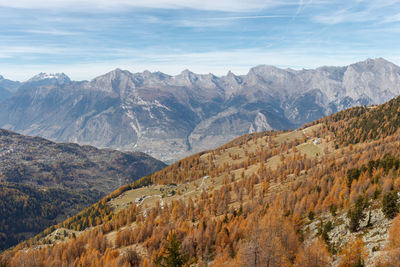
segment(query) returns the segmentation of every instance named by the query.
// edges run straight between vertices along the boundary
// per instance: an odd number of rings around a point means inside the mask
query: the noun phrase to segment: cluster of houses
[[[135,204],[138,205],[142,202],[141,201],[147,196],[141,196],[143,197],[139,197],[135,199]]]

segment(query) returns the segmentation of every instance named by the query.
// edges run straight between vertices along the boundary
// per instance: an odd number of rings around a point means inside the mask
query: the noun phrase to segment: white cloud
[[[385,23],[393,23],[400,22],[400,13],[396,14],[395,15],[386,17],[382,22]]]
[[[77,32],[66,31],[58,30],[37,30],[34,29],[30,30],[26,30],[22,32],[28,33],[44,35],[48,35],[63,36],[81,35],[81,33]]]
[[[69,50],[68,49],[59,47],[50,47],[40,46],[42,47],[34,46],[20,46],[14,45],[10,46],[0,45],[0,58],[3,54],[3,56],[10,57],[21,55],[43,54],[54,55],[60,55],[65,53]]]
[[[207,18],[199,19],[199,18],[188,20],[190,19],[184,19],[171,21],[169,22],[179,26],[188,27],[194,27],[192,28],[199,27],[199,28],[206,27],[216,27],[232,25],[233,22],[241,20],[247,20],[266,19],[283,18],[288,16],[274,15],[256,15],[254,16],[235,16],[221,17]]]
[[[339,10],[329,14],[319,15],[315,16],[314,19],[316,22],[324,24],[331,25],[348,22],[362,22],[374,20],[376,19],[375,16],[370,16],[368,10],[360,11],[353,11],[352,12],[350,8],[347,8]]]
[[[0,6],[4,7],[19,8],[33,8],[44,9],[65,8],[76,9],[78,10],[82,8],[101,9],[118,9],[126,7],[145,8],[158,8],[169,9],[186,8],[202,10],[227,11],[234,12],[251,11],[278,6],[295,4],[297,2],[293,0],[245,0],[247,1],[239,0],[145,0],[147,1],[139,0],[40,0],[36,1],[28,0],[15,0],[11,1],[7,0],[0,0]]]
[[[398,19],[398,15],[391,16],[391,11],[397,11],[400,7],[398,0],[386,0],[382,1],[368,0],[360,0],[356,1],[348,1],[342,2],[341,8],[333,8],[329,11],[314,16],[313,19],[316,22],[328,25],[333,25],[343,23],[352,23],[373,22],[377,23],[396,22]]]

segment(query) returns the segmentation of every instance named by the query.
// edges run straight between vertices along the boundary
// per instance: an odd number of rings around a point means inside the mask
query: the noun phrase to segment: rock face
[[[0,87],[0,102],[8,98],[12,95],[12,93],[5,89]]]
[[[41,74],[20,85],[19,91],[0,106],[0,127],[32,135],[38,135],[58,141],[65,141],[126,150],[135,150],[142,151],[162,160],[170,162],[191,153],[215,147],[245,133],[275,129],[290,129],[337,111],[353,106],[382,103],[400,94],[400,67],[380,58],[367,60],[343,67],[322,67],[310,70],[281,69],[271,66],[258,66],[251,69],[247,75],[237,76],[230,72],[226,76],[218,77],[211,74],[199,75],[186,70],[174,77],[158,72],[132,73],[118,69],[90,81],[74,82],[63,74],[51,75]]]
[[[13,81],[5,79],[4,77],[0,75],[0,102],[8,98],[17,90],[21,83]]]
[[[4,77],[0,75],[0,87],[11,92],[15,92],[17,90],[21,83],[16,81],[12,81],[4,78]]]

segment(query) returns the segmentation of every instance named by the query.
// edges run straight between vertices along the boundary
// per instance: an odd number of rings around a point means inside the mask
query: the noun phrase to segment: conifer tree
[[[399,211],[398,199],[398,195],[396,191],[392,191],[387,193],[383,196],[382,203],[382,211],[385,215],[387,218],[392,219],[396,216]]]
[[[352,208],[348,211],[347,216],[350,220],[349,224],[349,228],[351,232],[357,232],[359,229],[360,221],[364,219],[365,217],[364,211],[366,204],[363,197],[361,196],[359,196],[353,208]]]
[[[168,237],[168,243],[166,247],[165,248],[165,253],[160,258],[156,260],[155,264],[158,266],[167,267],[177,267],[182,266],[184,265],[186,261],[185,256],[181,254],[181,242],[177,239],[176,234],[171,232]]]

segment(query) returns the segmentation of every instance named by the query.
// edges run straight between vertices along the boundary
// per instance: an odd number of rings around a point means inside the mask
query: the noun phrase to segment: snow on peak
[[[30,82],[36,82],[46,80],[55,80],[60,83],[63,83],[70,82],[70,80],[68,76],[63,73],[47,74],[49,73],[38,73],[40,74],[36,75],[27,81]]]

